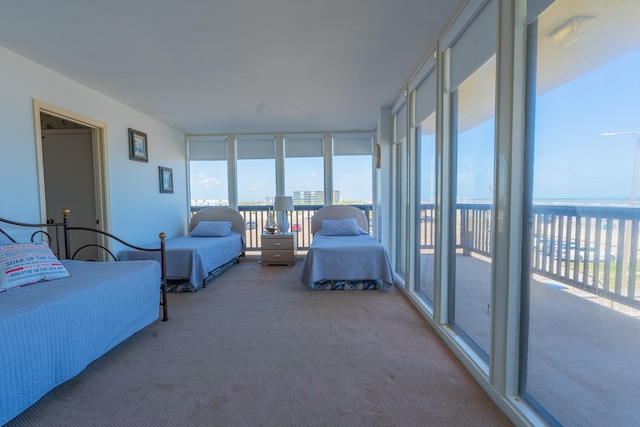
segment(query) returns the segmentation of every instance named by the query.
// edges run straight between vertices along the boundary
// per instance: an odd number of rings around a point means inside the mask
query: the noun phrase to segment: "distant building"
[[[293,199],[294,205],[324,205],[325,202],[324,191],[314,191],[307,190],[303,191],[293,191]],[[334,204],[341,201],[340,195],[340,191],[334,191]]]
[[[192,199],[191,202],[191,206],[229,206],[229,203],[227,199]]]

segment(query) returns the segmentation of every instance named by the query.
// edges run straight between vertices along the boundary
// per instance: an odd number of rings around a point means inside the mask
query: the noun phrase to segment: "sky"
[[[637,140],[636,135],[603,136],[603,132],[619,132],[640,131],[640,84],[638,80],[640,68],[640,48],[538,98],[536,112],[536,142],[534,166],[534,198],[629,198],[630,194]]]

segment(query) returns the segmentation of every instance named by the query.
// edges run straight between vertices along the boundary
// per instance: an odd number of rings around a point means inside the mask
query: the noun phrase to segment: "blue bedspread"
[[[315,283],[321,280],[355,280],[378,279],[383,281],[383,289],[388,289],[394,281],[392,269],[387,252],[383,245],[368,234],[363,234],[355,236],[327,236],[316,234],[307,254],[303,262],[301,280],[304,284],[313,289]]]
[[[13,418],[53,388],[80,373],[87,365],[136,332],[159,318],[160,264],[154,261],[116,262],[92,262],[63,260],[71,277],[14,288],[0,294],[0,425]]]
[[[196,287],[200,287],[210,272],[237,257],[245,250],[244,236],[232,230],[229,235],[224,237],[193,237],[189,235],[167,240],[166,247],[167,279],[172,280],[186,279]],[[121,260],[130,260],[151,259],[160,260],[160,254],[156,252],[148,252],[136,250],[125,250],[118,255]]]

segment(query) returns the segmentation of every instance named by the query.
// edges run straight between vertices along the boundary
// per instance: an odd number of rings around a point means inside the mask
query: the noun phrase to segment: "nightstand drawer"
[[[262,264],[271,263],[294,263],[294,253],[290,250],[270,250],[262,252]]]
[[[284,237],[282,238],[274,238],[262,239],[262,250],[289,250],[293,249],[294,245],[294,240],[291,238]]]

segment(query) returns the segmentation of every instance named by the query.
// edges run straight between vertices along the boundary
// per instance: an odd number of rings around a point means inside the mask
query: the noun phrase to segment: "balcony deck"
[[[536,275],[531,282],[528,353],[526,375],[527,393],[552,414],[562,414],[561,423],[565,425],[640,425],[640,413],[637,394],[640,383],[640,370],[636,367],[640,359],[640,312],[615,303],[613,308],[603,304],[604,299],[584,291],[577,291],[567,285]],[[483,257],[458,255],[456,259],[456,323],[483,349],[488,349],[490,344],[490,319],[486,312],[491,300],[489,282],[482,280],[490,276],[491,263]],[[421,255],[421,262],[428,264],[430,255]]]

